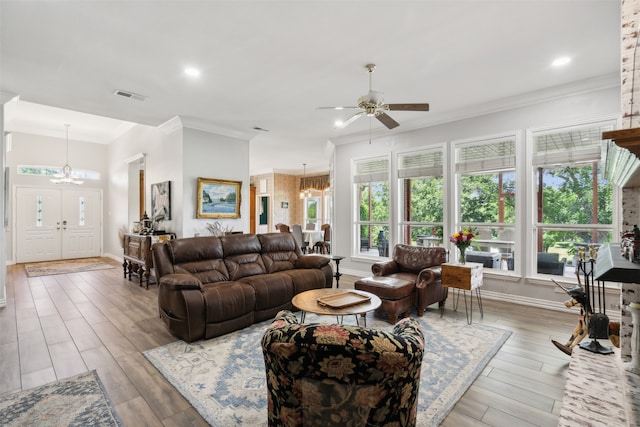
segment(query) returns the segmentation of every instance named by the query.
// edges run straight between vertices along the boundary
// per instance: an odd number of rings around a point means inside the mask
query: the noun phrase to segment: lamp
[[[51,182],[57,184],[61,184],[68,183],[78,185],[83,184],[84,181],[80,180],[72,173],[72,169],[69,164],[69,140],[68,136],[69,132],[69,124],[65,124],[66,128],[66,162],[62,169],[62,173],[54,174],[50,181]]]
[[[301,181],[300,187],[301,189],[300,198],[303,199],[311,196],[311,191],[307,188],[306,183],[306,163],[303,163],[303,178]]]

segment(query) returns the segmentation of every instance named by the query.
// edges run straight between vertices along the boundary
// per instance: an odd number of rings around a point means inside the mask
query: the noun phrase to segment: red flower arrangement
[[[455,244],[459,251],[459,263],[464,264],[466,261],[465,253],[467,248],[471,245],[471,240],[475,237],[473,233],[468,229],[462,229],[449,237],[449,241]]]
[[[460,249],[464,248],[465,249],[471,245],[471,241],[475,236],[470,230],[466,229],[462,229],[461,231],[457,232],[450,236],[449,240],[453,243]]]

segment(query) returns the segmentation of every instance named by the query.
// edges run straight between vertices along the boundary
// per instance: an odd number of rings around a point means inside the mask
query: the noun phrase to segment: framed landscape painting
[[[197,205],[196,218],[240,218],[241,192],[242,181],[236,181],[222,180],[203,178],[197,178]]]

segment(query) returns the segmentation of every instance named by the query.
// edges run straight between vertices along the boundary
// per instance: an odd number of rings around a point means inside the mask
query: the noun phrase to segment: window
[[[61,174],[63,170],[59,167],[45,166],[39,166],[19,165],[17,168],[17,173],[24,175],[52,176],[57,174]],[[79,169],[73,169],[73,175],[79,179],[92,180],[100,180],[100,173],[96,171],[83,170]]]
[[[575,269],[580,248],[596,247],[612,241],[613,227],[613,209],[612,204],[613,186],[604,176],[601,161],[602,132],[613,129],[615,124],[611,121],[585,126],[532,133],[535,188],[535,202],[533,252],[536,256],[536,266],[533,273],[575,277]]]
[[[320,216],[321,212],[320,197],[309,197],[305,199],[305,210],[304,214],[305,226],[308,226],[309,224],[313,224],[315,230],[320,230],[320,223],[321,219]]]
[[[389,256],[390,207],[389,164],[389,158],[378,158],[354,162],[354,189],[356,212],[355,230],[357,234],[357,252],[366,255]]]
[[[438,149],[398,154],[398,176],[399,194],[401,198],[400,204],[402,211],[400,217],[401,234],[399,240],[405,244],[423,246],[438,246],[443,244],[443,215],[444,211],[443,174],[443,149]]]
[[[502,137],[455,144],[456,171],[458,190],[458,206],[456,230],[469,227],[477,237],[467,253],[467,258],[472,261],[483,263],[485,268],[492,268],[498,270],[515,270],[515,239],[514,235],[516,224],[516,135],[510,135]]]

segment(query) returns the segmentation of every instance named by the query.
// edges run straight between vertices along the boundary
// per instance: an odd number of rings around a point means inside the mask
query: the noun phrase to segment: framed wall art
[[[155,221],[162,220],[171,220],[171,203],[170,181],[166,181],[159,183],[151,184],[151,219]]]
[[[235,181],[201,178],[197,178],[197,205],[196,218],[240,218],[241,194],[242,181]]]

